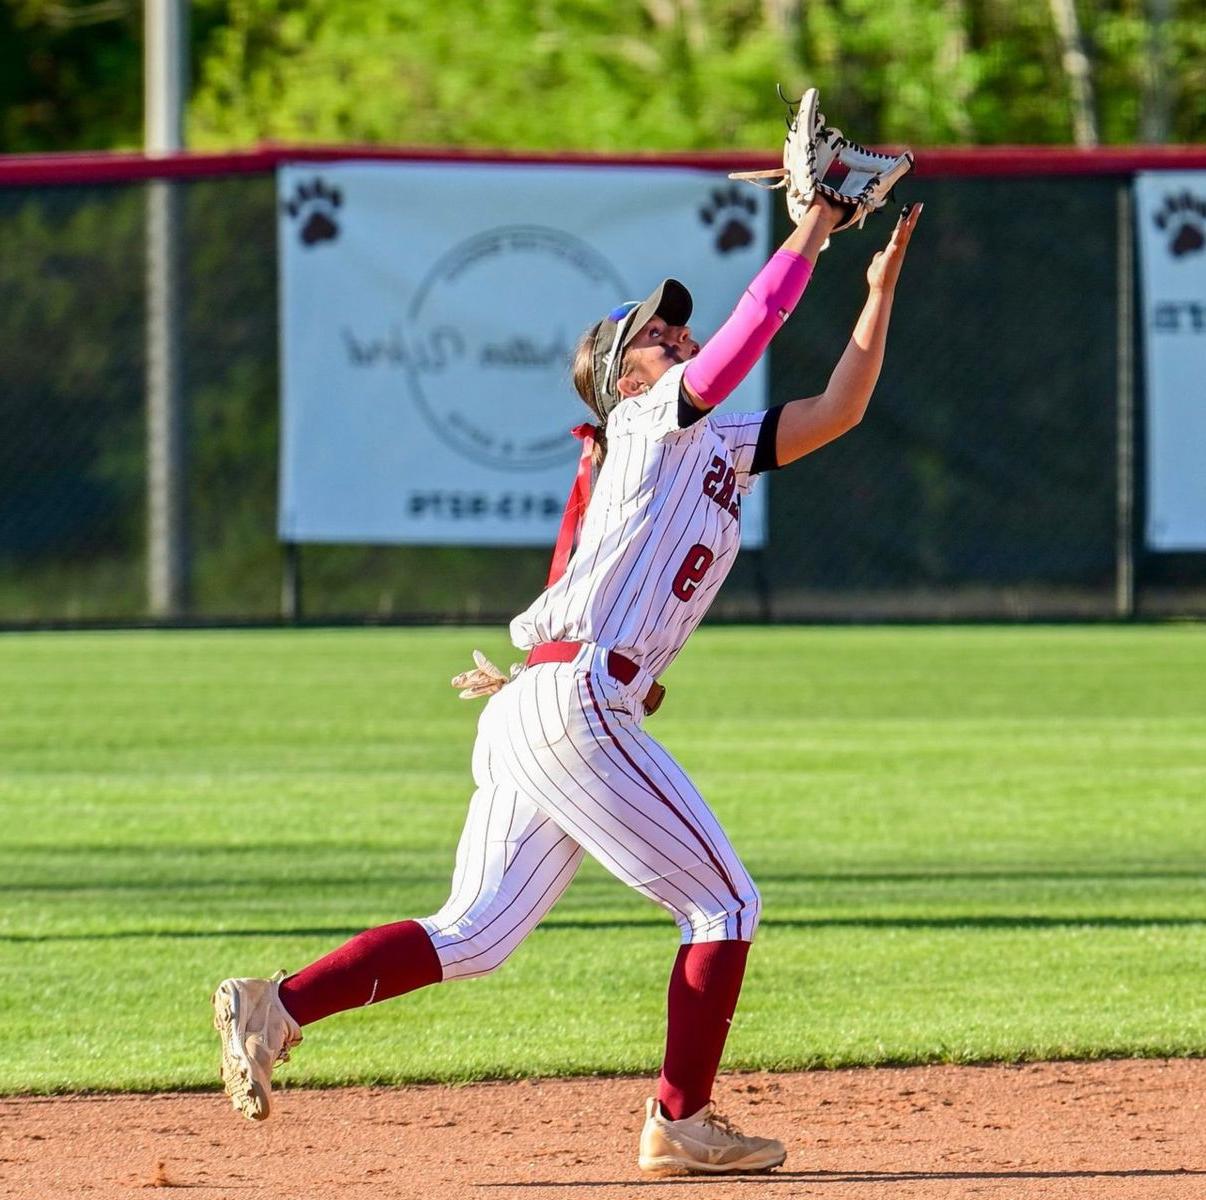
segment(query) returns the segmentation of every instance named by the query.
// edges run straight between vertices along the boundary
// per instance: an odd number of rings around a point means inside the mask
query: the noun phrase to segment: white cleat
[[[278,992],[282,972],[271,979],[238,978],[224,980],[213,993],[214,1025],[222,1041],[221,1072],[226,1091],[235,1110],[251,1120],[265,1120],[270,1113],[271,1075],[274,1065],[288,1060],[290,1049],[302,1041],[301,1029],[281,1004]]]
[[[730,1174],[766,1171],[779,1166],[786,1160],[785,1146],[777,1140],[743,1135],[709,1104],[691,1116],[675,1121],[664,1117],[657,1099],[649,1098],[646,1103],[647,1118],[640,1139],[639,1167],[644,1171],[665,1175],[688,1174]]]

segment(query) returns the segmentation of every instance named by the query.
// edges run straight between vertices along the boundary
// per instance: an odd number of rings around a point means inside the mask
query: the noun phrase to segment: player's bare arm
[[[818,257],[829,237],[844,216],[844,211],[840,206],[819,193],[811,202],[802,221],[796,226],[782,244],[781,249],[799,254],[815,266]]]
[[[900,216],[887,246],[875,255],[867,271],[868,296],[845,351],[831,375],[824,393],[785,404],[779,420],[775,445],[778,465],[784,466],[821,447],[857,425],[863,417],[880,374],[895,291],[907,249],[923,207],[917,203]]]

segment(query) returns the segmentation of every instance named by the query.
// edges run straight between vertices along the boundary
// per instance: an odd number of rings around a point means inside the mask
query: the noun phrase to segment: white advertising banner
[[[694,296],[693,332],[707,336],[719,326],[769,252],[768,197],[714,173],[683,168],[346,162],[286,166],[278,172],[280,207],[282,422],[279,533],[284,541],[552,546],[580,448],[568,430],[589,417],[569,378],[570,355],[581,332],[624,300],[643,298],[665,275],[682,279]],[[725,407],[756,410],[766,405],[765,364],[760,364]],[[757,488],[743,511],[744,545],[764,542],[765,502]]]
[[[1146,389],[1147,441],[1147,547],[1162,551],[1206,551],[1206,171],[1140,173],[1135,182],[1135,212],[1139,234]]]

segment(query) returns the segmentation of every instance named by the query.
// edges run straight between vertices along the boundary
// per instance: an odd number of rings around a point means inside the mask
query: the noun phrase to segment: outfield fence
[[[277,542],[278,397],[277,162],[385,156],[381,151],[339,149],[146,159],[121,155],[0,160],[0,623],[11,626],[88,622],[334,620],[492,620],[513,615],[543,585],[548,551],[402,546],[307,546],[288,550]],[[1059,619],[1206,615],[1206,555],[1149,553],[1141,539],[1144,501],[1141,342],[1137,326],[1130,182],[1138,168],[1206,167],[1206,152],[982,151],[923,152],[903,198],[926,201],[926,211],[901,285],[884,373],[867,418],[856,431],[769,482],[769,545],[742,555],[714,610],[733,620]],[[179,354],[167,365],[179,384],[181,425],[169,448],[179,483],[174,514],[180,588],[166,607],[150,598],[157,555],[164,553],[150,502],[163,441],[147,402],[148,355],[159,353],[148,329],[148,219],[162,181],[169,181],[175,231],[172,264],[179,278]],[[862,303],[864,264],[889,227],[883,220],[834,240],[800,309],[771,349],[771,403],[821,390]],[[658,162],[715,166],[767,165],[747,157],[685,157]],[[567,386],[567,426],[579,417]]]

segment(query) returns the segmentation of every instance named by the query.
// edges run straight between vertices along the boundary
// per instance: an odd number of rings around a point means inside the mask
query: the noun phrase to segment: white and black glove
[[[798,225],[817,194],[842,207],[846,214],[833,232],[863,224],[867,215],[884,206],[895,184],[912,168],[915,159],[909,150],[895,156],[872,151],[844,137],[840,130],[827,126],[819,107],[819,93],[814,87],[805,91],[797,107],[789,104],[790,113],[782,168],[729,174],[731,178],[774,189],[784,187],[789,216]],[[778,180],[770,185],[760,181],[769,179]]]

